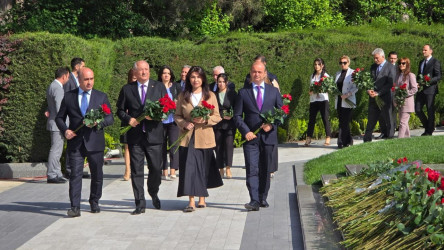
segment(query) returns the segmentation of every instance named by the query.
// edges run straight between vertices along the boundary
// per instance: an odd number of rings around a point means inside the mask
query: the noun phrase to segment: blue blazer
[[[236,126],[244,138],[249,131],[253,132],[261,126],[265,122],[260,115],[269,111],[273,111],[275,107],[277,108],[281,108],[283,104],[281,96],[278,89],[269,84],[265,84],[264,99],[261,111],[257,106],[253,91],[252,84],[250,84],[239,90],[239,92],[235,103],[234,114],[234,121]],[[247,143],[247,144],[259,139],[265,144],[270,145],[274,145],[278,143],[277,136],[277,128],[274,123],[272,130],[266,133],[262,130],[256,135],[259,137]]]
[[[112,125],[114,121],[112,113],[110,115],[106,115],[104,121],[100,123],[102,129],[98,130],[96,126],[92,128],[85,126],[75,133],[78,135],[67,141],[67,149],[72,150],[79,149],[83,142],[88,152],[89,151],[104,151],[105,147],[104,131],[103,130],[104,127]],[[59,111],[55,120],[58,127],[63,134],[68,129],[73,131],[79,127],[83,122],[84,117],[82,115],[79,104],[78,97],[78,87],[76,89],[66,92]],[[111,110],[111,106],[106,94],[100,91],[92,89],[89,104],[87,112],[93,109],[98,109],[102,104],[106,104]],[[69,129],[65,123],[67,115],[69,118]]]

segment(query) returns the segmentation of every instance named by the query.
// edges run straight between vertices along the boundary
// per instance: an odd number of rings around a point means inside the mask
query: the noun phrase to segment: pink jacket
[[[396,86],[400,86],[404,84],[405,82],[407,85],[408,95],[406,99],[403,108],[399,111],[402,112],[409,112],[407,113],[415,112],[414,103],[414,96],[418,89],[416,78],[415,74],[411,73],[410,72],[404,81],[403,79],[404,77],[402,73],[398,76],[396,83]]]

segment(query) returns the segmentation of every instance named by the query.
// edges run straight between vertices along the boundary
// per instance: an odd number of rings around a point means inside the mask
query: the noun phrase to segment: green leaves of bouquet
[[[97,129],[101,129],[101,124],[104,120],[105,115],[107,115],[111,114],[111,111],[107,104],[102,104],[99,109],[92,109],[86,113],[83,122],[83,124],[78,127],[74,132],[74,133],[81,129],[83,126],[92,127],[97,126]]]

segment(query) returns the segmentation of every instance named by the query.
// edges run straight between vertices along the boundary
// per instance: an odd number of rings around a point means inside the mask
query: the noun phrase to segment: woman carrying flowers
[[[202,208],[206,207],[205,199],[208,195],[207,188],[217,187],[223,185],[221,177],[216,167],[213,149],[216,145],[214,132],[212,127],[221,121],[216,96],[209,89],[205,73],[201,67],[197,66],[193,66],[189,71],[186,78],[185,90],[179,95],[177,105],[176,112],[174,118],[182,134],[186,134],[180,142],[179,153],[180,162],[179,163],[179,176],[178,197],[185,196],[189,196],[189,203],[183,212],[193,212],[196,206],[194,197],[199,196],[198,208]]]
[[[400,121],[398,133],[398,138],[410,137],[409,124],[410,113],[415,112],[414,103],[414,96],[418,89],[416,78],[415,74],[410,71],[410,59],[405,57],[400,59],[399,65],[398,76],[394,87],[398,87],[398,91],[407,91],[407,96],[402,107],[398,107],[399,113],[399,119]],[[405,90],[400,89],[405,83]],[[394,99],[395,103],[393,104],[396,105],[396,96]]]
[[[326,146],[330,145],[331,130],[330,126],[329,117],[329,104],[328,93],[325,92],[322,87],[322,77],[330,77],[326,72],[324,61],[322,58],[316,58],[313,65],[314,71],[311,77],[310,88],[309,92],[310,96],[309,117],[309,121],[307,131],[307,137],[304,146],[309,146],[313,135],[316,119],[317,113],[320,112],[321,116],[325,129],[326,136],[326,140],[324,144]]]
[[[350,64],[350,58],[345,55],[340,58],[339,63],[341,70],[336,73],[335,80],[338,89],[342,95],[336,95],[335,105],[337,110],[339,122],[338,148],[347,147],[353,145],[353,141],[350,129],[350,124],[352,117],[352,111],[354,107],[345,101],[350,100],[351,102],[356,103],[356,98],[355,93],[359,90],[356,86],[352,81],[352,76],[353,70],[349,68]]]

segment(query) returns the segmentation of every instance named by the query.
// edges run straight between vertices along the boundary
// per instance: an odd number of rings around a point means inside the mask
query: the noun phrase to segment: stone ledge
[[[46,161],[41,163],[4,163],[0,164],[0,178],[6,179],[17,178],[31,177],[46,176],[47,170],[47,165]]]

